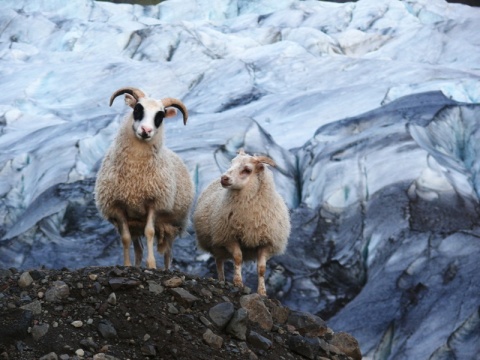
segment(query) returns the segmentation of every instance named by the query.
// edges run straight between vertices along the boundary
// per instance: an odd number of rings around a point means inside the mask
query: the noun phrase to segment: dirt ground
[[[176,272],[120,267],[91,267],[73,271],[43,269],[26,271],[0,270],[0,359],[147,359],[270,359],[348,359],[344,352],[329,343],[334,332],[329,329],[320,337],[315,338],[320,345],[302,336],[296,327],[287,321],[288,310],[277,301],[261,298],[271,314],[271,327],[250,317],[257,310],[249,310],[244,338],[212,321],[209,311],[216,305],[229,302],[237,310],[241,308],[241,299],[250,293],[249,288],[239,289],[230,284]]]

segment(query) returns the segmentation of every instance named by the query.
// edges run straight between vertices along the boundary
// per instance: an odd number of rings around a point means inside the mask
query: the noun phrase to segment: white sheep
[[[275,166],[273,160],[265,156],[251,156],[240,150],[239,154],[232,160],[231,166],[221,177],[220,181],[213,181],[200,195],[194,214],[194,223],[199,248],[210,253],[215,257],[219,281],[224,281],[224,259],[234,259],[234,284],[239,287],[243,286],[241,269],[243,261],[257,260],[258,284],[257,292],[261,295],[266,295],[265,280],[266,262],[271,256],[283,253],[286,247],[291,228],[288,208],[280,195],[276,192],[272,173],[266,165]]]
[[[145,235],[147,242],[147,257],[146,264],[148,268],[156,268],[153,246],[156,237],[158,253],[164,253],[164,265],[166,270],[170,267],[172,247],[175,238],[185,230],[189,212],[194,196],[194,187],[187,168],[178,155],[164,145],[164,134],[163,119],[175,116],[178,110],[182,111],[184,124],[187,122],[188,114],[186,107],[180,100],[171,98],[157,100],[147,97],[141,90],[134,88],[122,88],[113,93],[110,99],[110,107],[117,96],[125,94],[125,103],[134,109],[120,126],[115,140],[107,152],[97,176],[95,191],[96,204],[102,215],[116,227],[122,239],[125,266],[131,266],[130,255],[130,245],[133,239],[135,254],[135,266],[140,266],[143,254],[141,238]]]

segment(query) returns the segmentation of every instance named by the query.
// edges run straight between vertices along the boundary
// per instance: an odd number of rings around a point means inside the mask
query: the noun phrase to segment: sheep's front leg
[[[227,250],[232,254],[234,263],[234,275],[233,282],[235,286],[239,287],[243,287],[242,272],[242,267],[243,257],[242,252],[240,246],[237,242],[233,241],[228,247]]]
[[[136,267],[140,267],[142,261],[143,253],[143,246],[141,238],[134,238],[133,240],[135,255],[135,265]]]
[[[215,261],[216,261],[216,265],[218,278],[219,281],[225,281],[224,268],[224,260],[219,258],[216,258]]]
[[[147,242],[147,260],[146,262],[147,268],[156,268],[156,264],[153,247],[154,243],[155,232],[154,223],[154,211],[153,207],[149,207],[147,211],[148,211],[147,216],[147,220],[144,232]]]
[[[268,252],[266,248],[262,247],[257,250],[257,264],[258,282],[258,286],[257,293],[260,295],[265,296],[267,295],[266,291],[265,280],[266,264]]]

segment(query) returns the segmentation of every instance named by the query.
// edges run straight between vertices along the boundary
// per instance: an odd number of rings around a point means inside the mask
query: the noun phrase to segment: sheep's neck
[[[120,134],[120,141],[117,142],[122,148],[120,153],[134,153],[137,159],[148,158],[161,152],[163,148],[163,134],[160,130],[150,141],[144,141],[137,138],[133,132],[131,128],[124,127],[123,131]]]

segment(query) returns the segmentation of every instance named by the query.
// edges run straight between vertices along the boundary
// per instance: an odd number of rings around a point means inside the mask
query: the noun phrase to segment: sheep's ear
[[[135,97],[127,93],[125,93],[125,104],[131,107],[132,108],[134,108],[137,103],[137,99],[135,99]]]
[[[239,148],[241,149],[237,150],[237,154],[241,155],[245,155],[246,154],[243,148]]]
[[[177,115],[177,110],[173,107],[167,107],[169,108],[165,108],[165,118],[168,118],[173,117]]]

